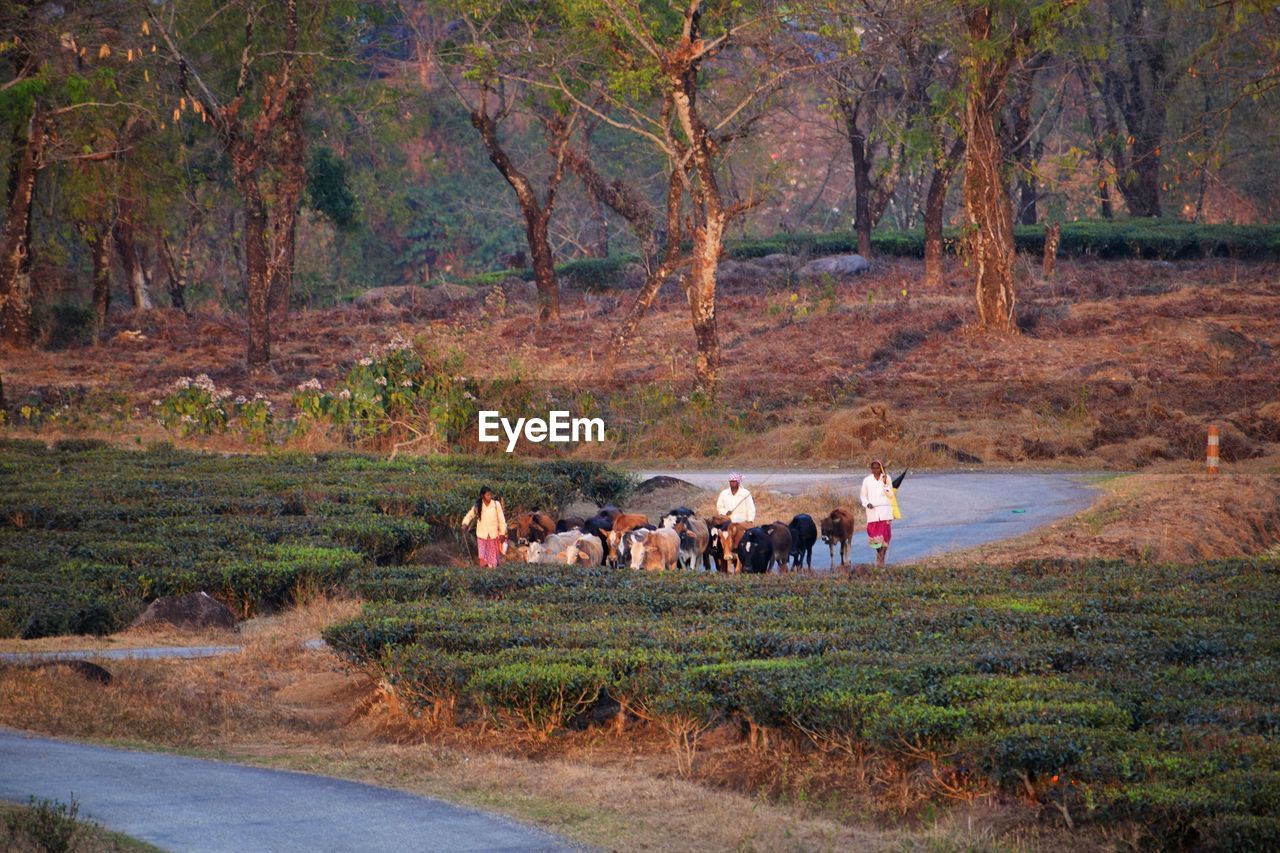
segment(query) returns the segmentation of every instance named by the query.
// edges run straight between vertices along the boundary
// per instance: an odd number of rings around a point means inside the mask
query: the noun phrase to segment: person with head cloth
[[[483,567],[495,568],[501,558],[508,528],[501,503],[495,499],[492,490],[487,486],[480,489],[480,495],[462,520],[461,525],[464,530],[474,519],[476,523],[477,553],[478,564]]]
[[[867,514],[867,533],[870,546],[876,550],[876,566],[884,566],[892,534],[891,523],[894,517],[894,500],[893,485],[881,460],[875,458],[870,465],[871,473],[864,478],[861,486],[860,501]]]
[[[729,518],[731,522],[749,524],[754,522],[756,513],[754,501],[750,492],[741,486],[742,475],[736,472],[729,474],[729,486],[721,492],[716,503],[716,510],[718,514]]]

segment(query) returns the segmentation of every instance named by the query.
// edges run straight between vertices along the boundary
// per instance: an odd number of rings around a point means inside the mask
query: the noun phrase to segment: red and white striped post
[[[1209,425],[1208,430],[1206,468],[1206,473],[1211,474],[1219,474],[1219,431],[1217,425]]]

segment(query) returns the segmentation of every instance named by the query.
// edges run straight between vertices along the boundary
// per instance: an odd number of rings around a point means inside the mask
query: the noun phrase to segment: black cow
[[[791,538],[791,549],[790,553],[793,570],[801,568],[802,564],[807,563],[807,568],[812,569],[812,551],[817,540],[817,527],[811,515],[801,513],[795,516],[788,525]]]
[[[738,546],[737,551],[743,573],[767,573],[773,558],[773,546],[770,528],[758,526],[747,530]]]
[[[582,528],[583,532],[595,535],[601,542],[605,554],[609,554],[608,534],[613,528],[615,518],[602,511],[584,522]]]
[[[561,533],[575,529],[583,530],[585,523],[585,519],[578,517],[567,517],[557,520],[555,527],[555,533]]]

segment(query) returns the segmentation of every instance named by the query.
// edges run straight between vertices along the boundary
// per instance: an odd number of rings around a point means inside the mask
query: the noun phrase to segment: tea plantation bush
[[[622,499],[631,483],[627,475],[594,463],[558,462],[532,465],[451,457],[388,460],[347,454],[228,457],[185,453],[161,446],[144,452],[116,451],[93,443],[65,442],[52,448],[29,442],[0,442],[0,636],[36,637],[72,633],[110,633],[128,624],[155,597],[203,590],[220,599],[241,618],[344,586],[364,564],[401,564],[427,543],[449,535],[484,483],[492,486],[510,509],[556,506],[583,492],[602,501]]]
[[[895,567],[866,579],[684,574],[650,575],[621,570],[526,566],[484,572],[447,568],[370,567],[353,584],[369,602],[361,616],[326,630],[326,639],[340,654],[386,679],[425,716],[440,721],[486,718],[546,735],[615,704],[668,733],[685,769],[702,730],[721,721],[738,721],[754,734],[785,738],[831,754],[890,761],[950,793],[996,788],[1040,801],[1080,822],[1138,822],[1163,846],[1274,850],[1280,804],[1280,632],[1274,615],[1280,600],[1280,561],[1273,557],[1182,566],[1060,561],[960,570]]]

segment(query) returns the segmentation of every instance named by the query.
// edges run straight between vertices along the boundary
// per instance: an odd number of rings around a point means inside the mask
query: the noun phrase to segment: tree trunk
[[[648,267],[658,263],[659,248],[654,226],[654,211],[646,198],[640,193],[620,180],[608,181],[598,172],[587,155],[566,146],[564,158],[566,166],[579,180],[595,200],[611,209],[626,221],[640,244],[641,252]]]
[[[590,216],[588,244],[588,255],[594,258],[603,259],[609,257],[610,251],[609,228],[603,205],[598,197],[589,195]]]
[[[716,388],[721,357],[716,324],[716,273],[723,240],[725,221],[723,213],[709,214],[706,222],[695,230],[691,267],[686,283],[686,292],[689,303],[697,353],[695,367],[698,389],[713,393]]]
[[[866,134],[859,125],[861,102],[855,103],[843,88],[836,99],[844,119],[846,133],[849,140],[852,164],[854,169],[854,230],[857,237],[858,253],[866,257],[870,255],[872,226],[870,205],[871,199],[871,160],[867,150]]]
[[[671,76],[672,102],[681,127],[689,141],[690,157],[696,177],[692,193],[696,225],[693,231],[691,270],[685,281],[697,351],[695,370],[698,389],[714,395],[717,388],[720,353],[716,322],[716,274],[723,245],[725,227],[729,219],[715,173],[715,153],[710,134],[697,107],[698,85],[698,69],[696,61],[681,65],[677,63]],[[695,42],[698,37],[695,17],[690,37]]]
[[[483,99],[479,106],[470,110],[470,120],[479,133],[491,161],[515,192],[526,226],[526,237],[532,258],[539,303],[539,321],[559,320],[559,302],[553,254],[548,241],[548,225],[554,198],[554,186],[549,190],[547,204],[540,203],[532,184],[510,159],[498,138],[496,121],[487,111],[487,103]],[[563,156],[556,171],[562,173]]]
[[[296,203],[292,210],[280,209],[277,224],[279,229],[269,275],[268,304],[269,310],[274,313],[287,313],[291,299],[296,250],[296,242],[298,211]]]
[[[290,102],[281,122],[281,133],[276,142],[281,179],[273,209],[275,231],[270,269],[269,310],[273,312],[287,312],[291,296],[296,252],[297,223],[306,182],[306,141],[303,124],[304,113],[310,92],[310,86],[304,81],[295,87],[290,96]]]
[[[651,305],[666,279],[683,264],[679,256],[681,239],[680,228],[680,216],[683,188],[680,171],[673,169],[668,179],[666,223],[666,239],[662,259],[650,265],[646,279],[635,301],[628,310],[612,343],[606,365],[605,375],[612,380],[618,357],[631,339],[640,321]]]
[[[1098,192],[1100,207],[1100,214],[1103,219],[1109,220],[1113,218],[1113,211],[1106,168],[1106,157],[1101,140],[1103,132],[1102,121],[1098,114],[1097,104],[1085,65],[1080,63],[1076,68],[1076,73],[1081,85],[1081,95],[1085,103],[1090,135],[1092,142],[1092,151],[1098,171]]]
[[[942,284],[944,214],[946,197],[955,171],[965,150],[965,142],[963,136],[956,138],[940,164],[934,169],[927,192],[924,217],[924,285],[936,287]]]
[[[176,258],[169,242],[162,234],[157,234],[157,239],[160,249],[160,256],[165,269],[169,284],[169,292],[172,306],[186,312],[185,294],[189,273],[195,222],[189,222]]]
[[[1159,129],[1149,128],[1133,143],[1130,164],[1130,173],[1120,181],[1119,186],[1131,215],[1135,217],[1159,217],[1162,211],[1161,198],[1161,154],[1159,142],[1163,135],[1163,116],[1158,119]],[[1157,117],[1152,115],[1151,120],[1157,123]]]
[[[91,228],[88,241],[91,251],[93,267],[92,298],[95,321],[95,339],[100,336],[105,326],[110,303],[111,276],[110,253],[110,226],[104,222]]]
[[[1040,53],[1025,62],[1010,75],[1011,88],[1017,94],[1013,106],[1006,149],[1007,157],[1017,163],[1017,211],[1016,220],[1023,225],[1033,225],[1037,223],[1037,202],[1038,188],[1036,147],[1031,139],[1033,131],[1032,110],[1035,93],[1035,78],[1047,60],[1047,54]]]
[[[1049,279],[1055,276],[1057,255],[1061,237],[1061,223],[1057,221],[1046,222],[1044,227],[1045,233],[1042,262],[1042,274],[1045,279]]]
[[[268,302],[270,282],[266,234],[267,216],[265,204],[254,180],[242,184],[241,192],[244,199],[244,251],[245,255],[248,320],[248,340],[247,363],[250,370],[267,366],[270,361],[270,315]]]
[[[113,232],[114,239],[125,277],[125,283],[130,295],[133,307],[138,310],[151,310],[154,306],[149,291],[146,271],[139,255],[135,230],[135,202],[131,196],[132,188],[126,188],[119,198],[119,206],[117,219]]]
[[[25,139],[15,138],[13,156],[16,162],[11,170],[10,196],[5,218],[3,241],[0,245],[0,344],[26,349],[32,345],[32,290],[30,273],[31,259],[30,231],[32,203],[46,139],[45,110],[37,103],[25,124]]]
[[[526,220],[526,234],[532,257],[532,265],[539,298],[539,319],[543,322],[559,319],[559,302],[553,254],[549,244],[549,229],[550,209],[532,207],[521,206]]]
[[[1001,58],[976,57],[969,60],[973,67],[965,111],[966,160],[964,195],[969,260],[974,268],[979,326],[988,331],[1015,334],[1013,275],[1014,251],[1012,207],[1002,170],[1003,154],[996,123],[1011,58],[1007,55]],[[978,6],[967,14],[969,34],[976,41],[985,43],[991,36],[990,9]]]

